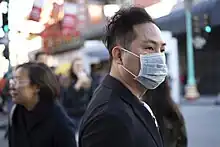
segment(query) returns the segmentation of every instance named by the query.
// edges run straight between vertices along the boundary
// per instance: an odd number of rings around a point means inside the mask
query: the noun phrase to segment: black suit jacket
[[[79,147],[163,147],[162,140],[151,115],[148,111],[138,99],[120,82],[114,78],[109,75],[107,75],[104,80],[101,84],[96,90],[84,116],[81,122],[79,136]]]
[[[19,105],[14,105],[14,106],[10,115],[9,134],[9,147],[76,147],[75,135],[74,126],[62,107],[58,102],[44,103],[40,101],[35,107],[33,111],[27,111],[23,106]]]

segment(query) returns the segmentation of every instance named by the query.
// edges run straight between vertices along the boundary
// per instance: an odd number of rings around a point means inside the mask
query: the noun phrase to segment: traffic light
[[[9,60],[9,56],[10,56],[8,45],[6,45],[4,51],[3,52],[3,56],[8,60]]]
[[[9,30],[8,23],[8,1],[3,1],[0,3],[4,3],[4,6],[6,10],[5,13],[2,14],[3,20],[3,26],[2,27],[5,33],[6,31],[6,34]]]
[[[200,36],[201,35],[201,31],[200,22],[199,16],[194,15],[192,18],[192,22],[193,36]]]
[[[9,1],[7,0],[0,0],[1,8],[3,10],[2,13],[3,26],[2,27],[5,33],[8,33],[9,32],[8,21],[8,5]],[[5,48],[2,53],[5,58],[9,60],[9,53],[10,55],[9,50],[8,43],[8,39],[3,38],[3,40],[7,40],[1,43],[4,44],[5,44]]]
[[[8,22],[8,13],[4,14],[3,15],[3,28],[4,32],[8,32],[9,31]]]
[[[208,14],[204,14],[204,31],[207,33],[211,33],[212,29],[209,15]]]

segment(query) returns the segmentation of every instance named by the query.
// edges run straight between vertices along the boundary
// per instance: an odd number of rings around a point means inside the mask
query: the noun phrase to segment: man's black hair
[[[35,60],[36,62],[41,55],[46,55],[46,53],[41,51],[39,53],[38,51],[35,55],[34,61]]]
[[[112,58],[111,52],[114,47],[118,44],[122,46],[124,48],[129,49],[132,41],[136,38],[136,35],[133,29],[133,26],[136,25],[150,22],[153,23],[154,23],[153,19],[151,17],[146,11],[144,8],[138,7],[131,7],[127,8],[122,8],[110,19],[106,29],[106,37],[104,41],[104,43],[105,43],[110,55],[110,60],[111,62]]]

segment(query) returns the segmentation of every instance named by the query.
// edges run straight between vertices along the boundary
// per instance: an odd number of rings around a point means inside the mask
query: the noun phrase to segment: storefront
[[[206,42],[205,45],[200,48],[196,48],[194,43],[195,68],[196,80],[199,91],[201,95],[217,95],[220,91],[220,83],[219,85],[220,77],[220,73],[219,62],[220,52],[219,39],[218,41],[220,30],[220,24],[219,13],[220,1],[216,0],[210,1],[205,0],[192,7],[192,16],[197,16],[198,20],[198,27],[201,31],[200,36],[204,38]],[[186,58],[187,55],[186,50],[186,36],[185,15],[184,6],[176,10],[173,10],[170,15],[155,20],[162,30],[167,30],[171,31],[178,40],[179,55],[180,61],[180,68],[181,76],[186,76],[187,71]],[[210,19],[209,24],[211,28],[210,32],[205,32],[205,22],[204,15],[208,15]]]

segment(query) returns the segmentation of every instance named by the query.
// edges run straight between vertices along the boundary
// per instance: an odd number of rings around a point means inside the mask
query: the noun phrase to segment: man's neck
[[[142,86],[136,81],[133,79],[127,80],[121,77],[122,76],[118,76],[118,74],[113,73],[115,72],[110,72],[110,75],[118,80],[126,87],[131,91],[133,95],[134,95],[138,98],[140,99],[145,93],[147,90],[147,89]]]

